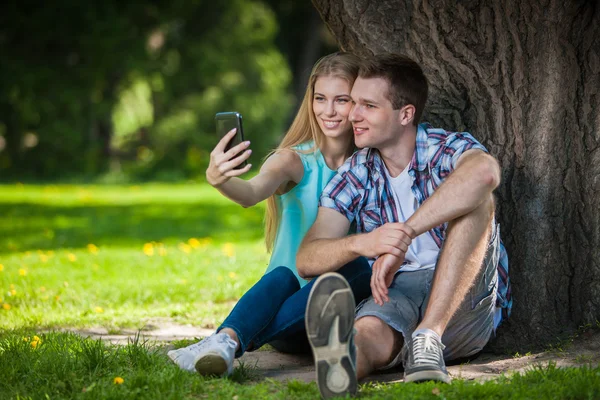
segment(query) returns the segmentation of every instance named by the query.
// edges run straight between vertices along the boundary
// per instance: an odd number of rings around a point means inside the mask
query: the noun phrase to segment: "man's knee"
[[[486,198],[483,203],[483,205],[489,214],[493,216],[495,214],[496,200],[494,195],[493,193],[486,197]]]
[[[355,323],[355,327],[357,331],[357,335],[364,335],[381,332],[386,328],[390,329],[388,325],[379,318],[372,316],[365,316],[358,319]]]
[[[375,369],[383,367],[388,364],[395,355],[395,350],[401,347],[402,335],[393,329],[382,320],[374,316],[366,316],[359,319],[355,322],[356,333],[356,344],[361,350],[364,356],[368,358],[369,363]]]
[[[452,231],[455,225],[459,225],[459,222],[464,220],[465,217],[475,218],[482,223],[489,223],[491,228],[491,221],[493,220],[495,213],[495,206],[496,202],[493,194],[489,194],[491,195],[486,196],[480,205],[468,213],[454,220],[449,221],[448,232],[449,233]]]

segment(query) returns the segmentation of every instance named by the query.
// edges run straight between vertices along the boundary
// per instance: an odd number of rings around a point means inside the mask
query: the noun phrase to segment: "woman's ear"
[[[406,126],[411,125],[414,119],[416,109],[414,105],[410,104],[408,104],[400,109],[399,116],[399,121],[401,125]]]

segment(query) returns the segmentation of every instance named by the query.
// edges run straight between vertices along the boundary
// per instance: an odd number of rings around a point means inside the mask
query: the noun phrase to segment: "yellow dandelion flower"
[[[60,300],[60,296],[58,295],[57,295],[54,297],[55,301],[59,301]]]
[[[145,255],[150,256],[152,256],[154,253],[154,247],[153,243],[145,243],[143,247],[143,251]]]
[[[196,248],[200,247],[201,244],[199,240],[195,238],[190,238],[188,241],[188,243],[191,247],[195,249]]]
[[[43,263],[47,262],[48,258],[49,257],[43,254],[40,254],[39,257],[41,262]]]
[[[228,257],[231,258],[235,256],[235,248],[233,244],[231,243],[225,243],[222,247],[221,249],[223,254]]]
[[[77,258],[73,253],[69,253],[67,257],[68,257],[69,261],[74,262],[78,259]]]
[[[41,286],[39,290],[41,291],[39,292],[43,292],[42,293],[46,291],[46,288],[43,286]]]
[[[4,267],[1,263],[0,266],[0,272],[4,270]]]
[[[185,285],[187,284],[187,280],[185,279],[180,279],[179,282],[180,284]]]
[[[3,309],[8,311],[9,310],[11,309],[11,305],[7,303],[3,303],[2,307]]]
[[[124,379],[120,377],[115,377],[113,381],[113,382],[115,385],[119,385],[124,383]]]
[[[97,254],[98,250],[98,247],[96,245],[89,243],[87,246],[88,251],[93,254]]]
[[[219,275],[217,278],[218,281],[221,282],[225,279],[223,277]]]
[[[48,251],[47,255],[49,256],[47,257],[53,257],[54,255],[54,251]]]
[[[19,268],[19,272],[18,270],[20,276],[25,276],[27,275],[27,271],[25,269],[21,268],[20,270]]]
[[[189,254],[190,253],[192,249],[191,246],[185,243],[180,243],[178,246],[179,249],[183,252],[187,254]]]
[[[16,289],[11,289],[10,292],[10,294],[14,296],[14,294],[15,296],[17,292]]]
[[[34,335],[32,339],[30,344],[32,348],[36,349],[38,345],[41,344],[41,339],[36,335]]]
[[[232,271],[233,272],[229,272],[228,275],[231,279],[235,279],[237,278],[237,274],[236,273]]]
[[[104,311],[102,307],[97,306],[97,307],[94,308],[94,311],[97,313],[103,313]]]
[[[64,287],[68,287],[69,285],[70,284],[66,281],[64,281],[63,284]]]
[[[25,342],[29,342],[29,337],[23,337],[23,341]]]

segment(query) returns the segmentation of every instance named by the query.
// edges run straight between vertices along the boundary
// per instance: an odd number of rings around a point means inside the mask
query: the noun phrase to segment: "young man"
[[[347,160],[323,192],[316,221],[304,240],[297,257],[298,272],[304,277],[322,275],[312,289],[306,313],[307,332],[314,352],[319,387],[324,398],[355,391],[358,380],[376,370],[392,367],[404,361],[405,381],[435,380],[451,382],[443,361],[472,356],[480,351],[489,339],[502,318],[508,316],[512,304],[508,276],[508,261],[494,217],[493,191],[500,183],[500,169],[496,160],[469,133],[453,133],[418,123],[427,99],[427,81],[419,65],[410,59],[399,55],[383,54],[364,62],[351,93],[355,105],[349,117],[353,124],[356,145],[362,149]],[[342,277],[329,273],[362,255],[372,262],[371,297],[357,307],[355,319],[351,292]],[[357,235],[346,236],[351,224],[355,224]]]

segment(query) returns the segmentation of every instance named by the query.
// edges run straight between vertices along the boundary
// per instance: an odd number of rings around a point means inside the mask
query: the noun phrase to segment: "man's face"
[[[352,122],[356,147],[360,148],[369,147],[381,149],[387,145],[395,143],[404,128],[400,123],[400,110],[394,110],[391,102],[388,97],[389,89],[389,84],[384,78],[362,78],[358,77],[355,82],[351,92],[351,96],[354,103],[354,107],[350,113],[350,121]]]

